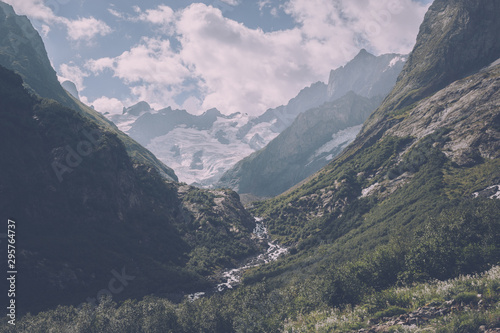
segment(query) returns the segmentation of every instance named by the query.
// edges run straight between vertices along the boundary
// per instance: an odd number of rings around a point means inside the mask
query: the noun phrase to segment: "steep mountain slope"
[[[430,8],[421,27],[416,45],[393,91],[364,126],[364,130],[350,146],[329,165],[304,184],[275,199],[257,205],[256,213],[266,218],[271,232],[284,243],[296,246],[298,250],[313,249],[316,254],[311,259],[311,253],[298,251],[309,264],[321,261],[342,262],[357,260],[382,244],[389,242],[398,249],[392,267],[386,267],[387,281],[394,281],[405,276],[410,280],[419,277],[446,278],[458,273],[483,269],[499,260],[498,242],[489,238],[499,223],[500,206],[498,200],[480,198],[497,198],[490,190],[496,188],[500,180],[500,65],[491,63],[500,57],[500,51],[486,52],[457,46],[456,40],[497,51],[500,43],[500,32],[497,19],[483,10],[498,8],[498,2],[487,0],[478,2],[436,0]],[[454,246],[453,250],[430,247],[425,250],[414,243],[415,249],[404,247],[398,239],[403,233],[408,239],[419,238],[426,228],[438,227],[442,228],[443,248]],[[447,65],[426,67],[427,62],[440,61],[443,54],[455,65],[453,69]],[[408,86],[425,93],[413,96],[409,106],[407,96],[401,93]],[[459,245],[446,245],[453,238],[448,228],[461,230]],[[472,68],[469,59],[471,52],[478,56]],[[443,28],[444,23],[454,28],[453,32]],[[436,77],[435,81],[428,81],[421,78]],[[474,248],[474,242],[482,245]],[[461,78],[451,83],[452,78]],[[453,50],[453,54],[442,51]],[[328,244],[318,248],[317,244]]]
[[[377,111],[366,125],[365,132],[380,120],[385,121],[389,114],[398,110],[403,113],[404,108],[421,99],[429,96],[438,90],[455,81],[473,73],[499,59],[500,47],[497,33],[500,28],[500,23],[496,16],[500,9],[500,3],[493,1],[450,0],[452,1],[436,1],[429,9],[425,17],[425,23],[420,28],[416,44],[399,78],[395,88],[386,100],[382,108]]]
[[[64,90],[58,80],[55,72],[50,63],[41,37],[31,24],[27,17],[16,15],[12,7],[0,1],[0,37],[0,65],[12,70],[21,75],[26,86],[29,90],[43,97],[53,99],[65,106],[79,112],[83,116],[115,133],[124,142],[129,155],[138,162],[154,166],[165,177],[176,180],[178,179],[172,169],[160,162],[153,154],[123,133],[113,124],[99,113],[85,105]]]
[[[331,101],[304,112],[298,116],[288,129],[284,131],[263,149],[247,157],[226,172],[215,186],[232,188],[240,193],[256,197],[270,197],[280,194],[322,168],[352,142],[361,129],[363,123],[392,89],[406,58],[396,54],[390,54],[375,56],[362,49],[356,57],[344,66],[331,71],[327,92],[321,100]]]
[[[262,124],[271,124],[269,130],[273,133],[279,134],[289,126],[299,114],[311,108],[319,106],[328,100],[327,87],[324,82],[317,82],[301,90],[297,96],[293,98],[285,105],[270,109],[260,116],[250,120],[245,126],[241,127],[238,133],[239,138],[247,136],[250,131],[254,128],[262,127]]]
[[[345,147],[354,140],[361,128],[362,123],[381,102],[381,98],[366,98],[351,92],[334,102],[326,103],[319,107],[311,109],[299,115],[289,128],[284,131],[264,148],[239,162],[223,175],[217,186],[231,188],[242,194],[250,194],[261,197],[270,197],[280,194],[322,168]]]
[[[138,304],[127,302],[116,308],[110,303],[94,309],[86,308],[79,312],[67,307],[26,320],[27,325],[62,329],[113,331],[110,323],[123,323],[124,314],[131,315],[125,328],[138,332],[147,332],[155,328],[177,332],[281,332],[285,330],[314,331],[401,331],[436,330],[440,332],[495,332],[499,329],[498,311],[500,307],[498,266],[479,276],[469,276],[446,282],[436,281],[487,270],[500,263],[500,159],[498,145],[500,138],[500,65],[497,61],[473,72],[462,73],[459,66],[454,74],[460,79],[428,91],[427,95],[402,108],[387,108],[387,105],[398,105],[399,99],[388,98],[354,142],[325,168],[301,185],[274,199],[254,204],[253,211],[263,217],[274,237],[289,246],[290,255],[272,264],[254,269],[245,275],[242,286],[236,290],[191,302],[187,301],[178,306],[161,299],[148,298]],[[421,27],[433,39],[448,33],[435,23],[437,9],[447,7],[440,15],[442,21],[451,18],[456,11],[469,18],[456,27],[461,34],[468,25],[481,27],[467,33],[468,42],[490,36],[484,43],[497,45],[500,41],[496,18],[479,16],[480,8],[496,8],[497,0],[463,1],[435,0]],[[428,45],[429,49],[449,48],[446,38],[441,45]],[[478,50],[457,49],[456,58]],[[408,320],[413,326],[395,326],[399,322]],[[414,55],[413,65],[426,62]],[[420,34],[417,44],[426,46]],[[398,81],[411,82],[403,74]],[[440,322],[426,320],[439,316]],[[379,319],[385,325],[374,327]],[[415,310],[425,305],[424,313]],[[423,285],[414,282],[434,281]]]
[[[180,293],[205,287],[208,283],[206,277],[257,251],[257,246],[251,238],[255,222],[240,204],[238,195],[229,191],[206,191],[165,181],[153,167],[134,163],[128,155],[123,144],[116,135],[54,101],[30,96],[24,88],[20,77],[0,66],[0,150],[5,158],[0,165],[0,208],[3,218],[15,220],[16,226],[16,246],[18,277],[16,299],[20,312],[36,311],[62,304],[79,304],[104,293],[120,298],[141,297],[150,294]],[[2,247],[2,255],[7,259],[6,248]]]

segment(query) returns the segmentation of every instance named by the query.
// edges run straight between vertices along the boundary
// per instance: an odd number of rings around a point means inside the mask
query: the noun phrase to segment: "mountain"
[[[455,0],[451,1],[438,1],[430,7],[425,18],[425,23],[420,28],[416,44],[399,78],[396,86],[389,96],[380,111],[374,114],[366,129],[381,119],[385,120],[388,113],[403,109],[443,88],[449,84],[473,73],[497,60],[500,49],[497,32],[500,27],[500,22],[495,19],[499,6],[497,2]],[[482,31],[481,36],[476,33]],[[437,29],[442,32],[437,34]],[[447,15],[446,19],[442,18]]]
[[[209,110],[198,116],[192,115],[183,110],[173,110],[169,108],[155,111],[145,102],[124,109],[122,114],[105,115],[122,130],[154,153],[164,163],[175,169],[181,181],[206,187],[228,186],[226,181],[218,183],[222,175],[244,158],[264,147],[292,124],[297,116],[309,109],[318,107],[327,102],[332,102],[351,90],[366,97],[385,96],[395,84],[397,76],[405,61],[405,56],[390,54],[376,57],[363,50],[351,62],[331,73],[329,84],[318,82],[301,90],[298,95],[282,106],[268,110],[260,116],[254,118],[238,113],[227,116],[215,109]],[[313,163],[304,171],[298,171],[298,175],[293,177],[293,184],[321,168],[325,163]],[[328,135],[330,140],[323,140],[322,144],[332,140],[333,132]],[[344,86],[339,85],[341,81],[349,82]],[[322,145],[309,148],[319,149]]]
[[[42,40],[37,31],[33,28],[29,19],[25,16],[18,16],[10,5],[0,1],[0,28],[2,32],[0,39],[0,65],[13,70],[19,73],[31,91],[45,97],[57,100],[69,107],[76,108],[76,104],[67,94],[58,82],[56,73],[49,60]]]
[[[380,97],[368,98],[360,96],[351,91],[341,98],[333,102],[328,102],[319,107],[310,109],[298,115],[294,122],[264,148],[242,160],[224,174],[216,186],[229,187],[242,194],[249,194],[259,197],[271,197],[280,194],[322,168],[345,148],[348,144],[352,142],[361,129],[361,125],[379,105],[381,101]]]
[[[259,245],[250,238],[256,222],[242,206],[236,193],[229,191],[206,191],[165,180],[154,167],[134,162],[127,153],[124,145],[117,135],[54,101],[36,97],[24,89],[21,77],[0,66],[0,150],[5,158],[0,167],[0,210],[5,218],[15,221],[16,241],[16,267],[18,271],[16,300],[20,305],[19,312],[38,311],[62,304],[79,304],[97,298],[103,293],[113,295],[116,299],[139,298],[149,294],[166,295],[200,290],[211,284],[206,279],[224,267],[234,266],[240,260],[257,251]],[[7,258],[6,247],[1,253]],[[1,286],[7,288],[5,278]]]
[[[355,58],[342,67],[331,71],[328,85],[321,98],[316,100],[327,101],[298,115],[288,128],[282,132],[264,148],[240,161],[223,175],[216,186],[232,188],[239,193],[256,197],[270,197],[280,194],[316,172],[323,167],[353,141],[361,129],[361,125],[380,104],[384,97],[391,91],[406,60],[405,56],[390,54],[375,56],[362,49]],[[274,109],[253,121],[267,117],[280,125],[285,123],[271,117],[276,114]],[[297,104],[290,102],[285,109],[292,114],[300,109],[289,107]]]
[[[354,59],[344,66],[331,71],[327,89],[328,100],[333,101],[343,96],[350,91],[352,91],[359,95],[370,98],[380,96],[385,96],[392,90],[401,71],[405,63],[407,56],[395,54],[386,54],[378,56],[374,56],[363,48]]]
[[[24,83],[29,91],[43,97],[55,100],[67,107],[75,110],[85,117],[114,133],[124,142],[128,153],[135,161],[153,166],[158,169],[162,176],[177,180],[177,177],[172,169],[160,162],[153,154],[120,131],[117,127],[98,112],[80,102],[79,100],[66,92],[58,81],[56,73],[52,67],[40,35],[33,27],[27,17],[16,15],[12,7],[0,0],[0,29],[2,33],[0,37],[0,65],[12,70],[19,74],[23,79]]]
[[[245,114],[237,113],[230,115],[224,115],[215,109],[208,110],[204,114],[197,116],[190,114],[184,110],[175,110],[168,108],[157,111],[152,109],[145,101],[124,109],[122,114],[105,115],[121,129],[154,153],[162,161],[175,169],[181,181],[206,187],[212,187],[228,169],[245,157],[262,148],[288,126],[299,113],[306,110],[310,107],[318,106],[324,102],[326,97],[326,87],[324,83],[318,82],[304,89],[285,106],[270,110],[258,118],[251,118]]]
[[[68,80],[67,80],[63,82],[62,81],[61,86],[75,98],[78,100],[79,100],[79,95],[78,90],[75,84],[72,82]]]
[[[473,1],[453,1],[435,0],[421,25],[416,44],[393,90],[363,126],[363,130],[349,147],[326,167],[302,184],[273,199],[255,204],[254,213],[264,218],[272,234],[283,243],[295,247],[297,256],[290,260],[290,270],[304,269],[319,273],[315,268],[331,265],[331,288],[328,295],[330,304],[360,302],[358,290],[381,290],[396,282],[405,283],[431,278],[443,279],[486,269],[500,260],[498,236],[500,207],[495,191],[500,181],[500,32],[497,19],[492,13],[500,10],[500,3],[491,0]],[[267,268],[254,273],[252,280],[276,274],[275,268]]]
[[[429,330],[443,332],[497,332],[499,327],[500,199],[500,52],[481,58],[482,50],[452,47],[458,39],[468,45],[490,46],[494,50],[500,42],[497,17],[500,4],[497,0],[434,0],[425,18],[415,47],[394,89],[368,120],[354,142],[324,168],[298,186],[275,198],[253,204],[251,211],[262,219],[274,240],[288,247],[289,255],[273,263],[248,269],[238,289],[177,305],[160,298],[147,298],[140,302],[125,302],[119,305],[108,302],[99,307],[77,309],[66,307],[24,318],[22,322],[27,331],[69,330],[82,331],[120,331],[148,332],[154,329],[177,332],[273,332],[294,331],[345,332]],[[456,51],[451,57],[466,62],[470,53],[478,55],[474,71],[460,63],[450,73],[454,80],[437,85],[416,79],[433,76],[438,78],[448,71],[447,67],[422,66],[451,48]],[[400,94],[406,87],[401,82],[410,84],[415,94]],[[451,32],[442,26],[453,26],[452,38],[447,38]],[[412,68],[419,69],[417,76]]]
[[[241,127],[238,133],[238,137],[242,138],[248,135],[251,130],[255,128],[259,128],[263,125],[267,127],[269,132],[278,134],[287,128],[301,112],[320,105],[327,101],[327,85],[322,82],[317,82],[301,90],[297,96],[293,98],[285,105],[269,109],[263,114],[258,117],[251,119],[248,123]]]

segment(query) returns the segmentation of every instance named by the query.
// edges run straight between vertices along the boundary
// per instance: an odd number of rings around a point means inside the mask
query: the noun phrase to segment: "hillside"
[[[248,269],[240,286],[233,290],[175,304],[161,297],[152,297],[116,304],[106,298],[97,306],[85,305],[79,309],[67,306],[20,319],[27,331],[124,332],[405,332],[431,331],[447,333],[466,332],[495,332],[499,331],[500,287],[498,267],[500,260],[500,33],[496,15],[500,10],[498,0],[435,0],[424,19],[414,48],[392,91],[364,124],[361,132],[351,144],[325,167],[295,187],[272,199],[253,203],[249,211],[261,218],[273,239],[288,249],[288,255],[274,262]],[[194,246],[212,244],[213,235],[227,235],[217,231],[207,238],[198,223],[186,234],[175,219],[169,224],[179,233],[171,233],[158,226],[165,217],[176,216],[178,197],[188,209],[191,203],[204,202],[191,213],[195,216],[219,202],[218,192],[194,191],[192,195],[184,194],[188,187],[155,181],[151,174],[134,183],[136,169],[127,165],[126,155],[112,135],[106,135],[105,145],[118,146],[104,156],[105,169],[83,168],[84,162],[100,166],[97,155],[91,155],[81,164],[82,175],[75,170],[63,183],[49,182],[68,201],[76,193],[81,202],[88,202],[91,216],[99,209],[112,209],[110,205],[98,206],[104,194],[118,186],[110,181],[120,168],[132,181],[117,183],[138,189],[113,193],[138,193],[138,203],[149,213],[125,214],[123,223],[112,215],[129,208],[113,203],[122,210],[109,210],[109,223],[89,219],[90,235],[113,233],[116,243],[106,243],[107,253],[100,252],[101,269],[118,266],[135,267],[149,259],[134,275],[168,276],[162,264],[179,248],[193,249],[180,241],[199,240]],[[6,207],[31,203],[32,211],[64,212],[60,199],[56,210],[47,201],[50,188],[37,180],[50,174],[50,166],[44,159],[56,160],[65,144],[73,144],[80,139],[71,126],[61,126],[58,130],[37,132],[51,124],[44,119],[55,112],[42,112],[44,103],[28,99],[20,89],[20,80],[7,73],[0,76],[0,91],[6,92],[0,103],[17,106],[21,112],[7,112],[0,133],[7,135],[1,142],[16,143],[28,142],[26,147],[8,149],[9,173],[1,172],[4,190],[14,194],[5,201]],[[230,247],[227,260],[253,250],[251,245],[241,248],[248,233],[241,232],[242,241],[232,242],[233,236],[218,240],[214,253]],[[228,235],[235,230],[249,230],[245,211],[234,201],[241,214],[237,227],[230,227],[232,218],[216,223],[210,219],[212,210],[208,210],[205,226],[224,226]],[[196,272],[198,258],[212,258],[207,251],[194,248],[190,253],[200,253],[186,263],[181,256],[178,266]],[[46,195],[19,196],[15,189],[29,186]],[[80,236],[86,230],[78,215],[70,222]],[[21,142],[19,127],[37,135]],[[85,174],[99,171],[106,176],[91,174],[97,183],[86,182]],[[37,240],[41,229],[37,219],[22,217],[35,225]],[[73,141],[58,144],[61,130]],[[171,242],[157,242],[155,238],[174,234]],[[132,255],[134,261],[112,256],[118,253]],[[144,245],[147,256],[134,256]],[[35,170],[23,166],[27,164],[46,166]],[[224,198],[238,198],[234,192],[227,191]],[[64,124],[79,124],[63,115]],[[142,242],[140,246],[134,243],[138,234]],[[25,251],[23,255],[36,256],[35,252]],[[186,278],[184,274],[183,283],[197,282]],[[127,228],[113,228],[120,222]],[[42,229],[51,232],[58,229],[53,227]],[[76,244],[80,237],[68,238]],[[48,262],[38,260],[41,268]],[[101,244],[90,237],[92,244]]]
[[[35,93],[42,97],[52,99],[69,108],[77,111],[83,116],[117,135],[124,144],[129,155],[137,162],[153,166],[165,177],[177,181],[177,177],[172,169],[162,163],[149,151],[119,130],[116,126],[98,112],[80,102],[69,93],[63,89],[49,60],[41,37],[31,24],[27,17],[16,15],[12,7],[0,0],[0,29],[3,33],[0,37],[0,65],[17,73],[21,76],[25,85],[30,92]]]
[[[16,222],[17,244],[16,248],[19,289],[15,300],[21,305],[20,314],[29,311],[35,312],[62,304],[79,304],[93,298],[105,287],[114,275],[133,277],[132,281],[123,281],[124,289],[117,286],[109,287],[116,299],[139,298],[149,294],[174,295],[181,298],[183,292],[196,291],[211,284],[207,278],[224,268],[234,266],[237,262],[258,250],[258,244],[250,238],[256,223],[242,206],[236,193],[229,191],[204,191],[164,180],[153,167],[133,162],[127,153],[124,145],[115,133],[98,126],[78,113],[55,102],[30,95],[23,87],[21,77],[0,66],[0,118],[1,152],[7,157],[0,166],[0,212]],[[1,253],[7,257],[6,246]],[[133,288],[126,288],[129,282]]]

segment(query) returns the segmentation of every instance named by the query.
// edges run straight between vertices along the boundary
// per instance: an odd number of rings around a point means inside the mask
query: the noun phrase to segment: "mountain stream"
[[[243,274],[245,270],[275,261],[282,255],[286,254],[289,251],[275,242],[270,240],[267,229],[264,225],[261,218],[255,217],[256,225],[252,233],[259,239],[267,241],[268,249],[263,253],[248,259],[239,267],[225,271],[221,275],[221,280],[226,282],[218,283],[215,288],[215,292],[221,292],[228,289],[231,289],[240,283]],[[188,296],[189,299],[193,301],[205,295],[207,292],[197,292]]]

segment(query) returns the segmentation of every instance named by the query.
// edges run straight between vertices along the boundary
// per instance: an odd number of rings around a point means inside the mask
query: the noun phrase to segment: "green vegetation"
[[[301,283],[299,288],[289,288],[281,291],[271,290],[264,284],[254,287],[243,288],[233,292],[192,301],[187,300],[179,304],[174,304],[164,299],[147,297],[141,301],[125,301],[119,305],[106,298],[96,308],[86,304],[78,308],[60,306],[56,309],[33,316],[27,315],[17,322],[16,328],[9,328],[4,317],[0,332],[97,332],[101,333],[115,332],[119,333],[162,332],[182,333],[197,332],[348,332],[388,321],[408,313],[418,316],[419,309],[434,307],[436,315],[411,326],[392,325],[390,332],[417,332],[427,328],[439,332],[478,332],[480,326],[491,328],[500,326],[500,267],[496,266],[481,274],[465,275],[449,280],[418,283],[403,287],[392,287],[385,290],[367,295],[356,305],[342,308],[327,308],[314,301],[318,294],[306,294],[315,290]]]
[[[182,190],[179,184],[168,182],[151,166],[133,163],[117,135],[52,100],[41,99],[27,93],[19,76],[0,67],[0,129],[2,153],[9,157],[0,165],[1,211],[11,213],[19,231],[19,253],[23,254],[19,264],[19,285],[24,285],[15,296],[20,305],[18,314],[28,311],[36,312],[63,304],[79,304],[95,297],[99,291],[108,288],[111,279],[121,273],[134,278],[122,290],[118,284],[115,299],[140,298],[153,293],[181,298],[182,292],[201,291],[210,286],[207,278],[223,268],[235,266],[239,260],[257,252],[258,247],[250,237],[254,221],[240,204],[237,194],[231,191],[210,192],[188,187]]]

